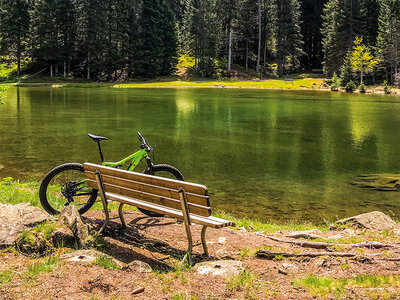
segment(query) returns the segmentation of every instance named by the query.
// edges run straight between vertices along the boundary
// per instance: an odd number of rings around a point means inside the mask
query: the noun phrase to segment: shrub
[[[364,84],[365,83],[361,83],[359,87],[360,94],[361,93],[365,93],[366,92],[366,88]]]
[[[333,75],[331,82],[331,90],[334,91],[338,91],[338,87],[339,89],[341,79],[337,76],[336,71]]]
[[[386,80],[385,80],[383,84],[384,88],[384,93],[386,94],[390,94],[391,92],[391,88],[393,88],[389,85],[388,84]]]
[[[345,88],[346,92],[353,92],[356,88],[356,87],[355,83],[351,80],[346,84]]]

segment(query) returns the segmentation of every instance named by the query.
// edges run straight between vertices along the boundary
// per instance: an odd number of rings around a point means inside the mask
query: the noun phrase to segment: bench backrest
[[[181,206],[179,194],[179,190],[182,186],[185,191],[187,201],[190,213],[207,217],[211,215],[211,211],[207,187],[203,185],[182,181],[160,177],[134,172],[108,167],[90,163],[83,163],[84,171],[87,178],[87,182],[88,186],[94,189],[98,189],[95,172],[98,170],[101,174],[105,191],[107,193],[112,193],[121,195],[143,201],[149,202],[167,207],[181,210]]]

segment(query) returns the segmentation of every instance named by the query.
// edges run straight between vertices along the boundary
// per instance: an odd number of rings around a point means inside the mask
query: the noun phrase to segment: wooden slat
[[[146,202],[112,193],[106,193],[107,198],[112,200],[131,205],[144,209],[147,209],[155,212],[173,217],[180,219],[183,219],[183,215],[181,210],[177,210],[172,208],[168,208],[152,203]],[[193,214],[190,214],[191,222],[202,225],[215,228],[220,228],[228,226],[236,226],[233,222],[213,217],[204,217]]]
[[[130,180],[111,176],[102,174],[102,178],[104,183],[128,188],[143,192],[161,196],[178,200],[179,202],[179,195],[178,190],[158,186]],[[210,207],[209,197],[191,193],[186,192],[186,195],[188,203],[192,203],[203,206]],[[95,181],[96,177],[95,173],[87,171],[85,171],[85,174],[88,179]]]
[[[105,183],[103,178],[103,183],[106,193],[110,193],[119,194],[123,196],[134,198],[138,200],[145,201],[160,205],[167,207],[176,209],[180,209],[181,205],[179,200],[174,199],[153,194],[140,191],[107,183]],[[189,212],[198,215],[207,217],[211,215],[211,208],[191,203],[189,203]],[[91,179],[87,179],[86,181],[89,187],[96,189],[98,189],[97,182]]]
[[[181,186],[184,187],[186,192],[206,196],[208,196],[208,191],[206,186],[188,182],[165,178],[134,172],[99,165],[90,163],[84,163],[83,166],[85,171],[94,172],[98,169],[102,175],[106,175],[141,182],[148,184],[155,185],[167,188],[178,190]]]

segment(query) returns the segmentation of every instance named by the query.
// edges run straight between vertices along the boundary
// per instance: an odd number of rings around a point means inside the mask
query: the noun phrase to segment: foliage
[[[356,37],[354,41],[354,45],[350,60],[353,72],[360,72],[360,82],[363,83],[363,75],[366,74],[371,73],[379,61],[372,56],[368,47],[362,44],[364,38],[360,37]]]
[[[195,58],[191,56],[184,54],[183,54],[178,57],[178,62],[176,68],[177,69],[176,73],[181,77],[185,79],[186,79],[189,77],[190,73],[195,65]]]
[[[343,61],[343,63],[340,68],[340,74],[341,82],[341,86],[345,86],[347,85],[349,81],[354,81],[353,70],[352,72],[351,61],[351,51],[348,51]]]
[[[331,90],[334,91],[338,91],[340,84],[341,80],[337,75],[335,71],[332,78]]]
[[[355,83],[351,80],[346,84],[345,88],[346,92],[351,92],[355,91],[356,87]]]
[[[386,94],[390,94],[391,92],[392,87],[389,85],[388,84],[386,80],[385,80],[383,84],[384,89],[384,93]]]
[[[96,260],[94,264],[107,269],[115,270],[119,269],[119,268],[115,262],[114,263],[113,259],[106,256],[100,256],[96,258]]]
[[[366,88],[364,84],[365,83],[361,83],[358,88],[359,88],[360,93],[365,93],[366,92]]]

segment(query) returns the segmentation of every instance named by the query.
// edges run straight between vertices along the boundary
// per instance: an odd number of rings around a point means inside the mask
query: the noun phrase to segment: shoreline
[[[338,93],[347,93],[343,88],[338,91],[331,91],[329,87],[325,87],[324,78],[307,78],[303,79],[293,79],[293,81],[287,82],[283,79],[249,80],[238,80],[226,81],[222,80],[206,81],[158,81],[142,82],[114,83],[92,82],[65,82],[61,81],[51,82],[23,82],[4,84],[25,87],[31,87],[50,86],[53,88],[76,87],[81,88],[94,88],[98,87],[111,88],[131,88],[135,89],[142,88],[183,88],[181,89],[193,88],[241,89],[277,90],[292,91],[312,91]],[[367,86],[367,90],[365,94],[384,95],[383,86]],[[400,89],[392,88],[392,93],[387,95],[400,95]],[[358,89],[352,93],[360,93]]]

